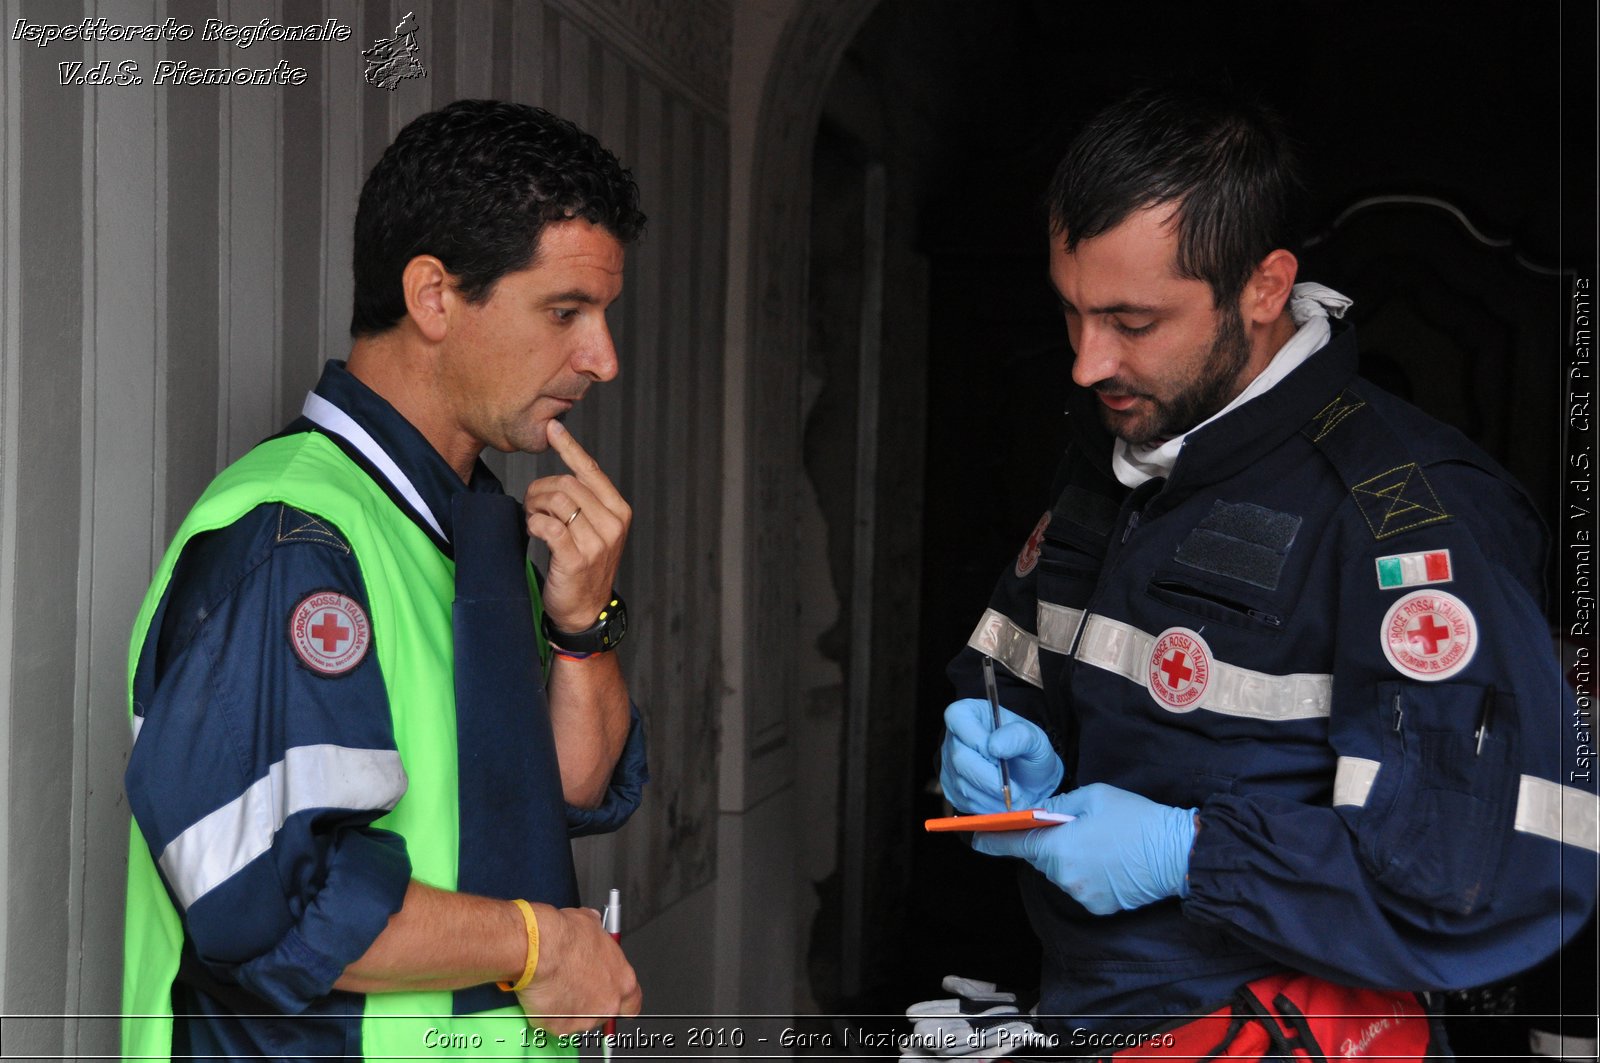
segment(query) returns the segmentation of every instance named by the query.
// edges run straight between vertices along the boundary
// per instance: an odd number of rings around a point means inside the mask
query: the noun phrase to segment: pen
[[[993,659],[986,654],[983,658],[982,667],[986,691],[991,710],[993,726],[996,730],[1000,725],[1000,708]],[[1006,811],[1012,811],[1012,805],[1008,767],[1005,759],[999,760],[1002,782],[1002,790]]]
[[[1475,734],[1476,742],[1475,756],[1481,756],[1485,737],[1489,732],[1493,722],[1495,697],[1495,692],[1492,687],[1486,692],[1477,730]]]
[[[609,892],[608,900],[603,916],[603,928],[620,946],[621,934],[621,913],[620,890],[613,887]],[[612,1041],[616,1033],[616,1018],[607,1018],[605,1026],[605,1055],[609,1059]]]

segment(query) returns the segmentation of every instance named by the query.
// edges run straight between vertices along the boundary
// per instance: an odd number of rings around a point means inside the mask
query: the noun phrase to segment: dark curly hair
[[[1209,283],[1215,306],[1234,304],[1260,261],[1275,248],[1296,249],[1304,195],[1292,146],[1277,115],[1265,105],[1241,98],[1224,86],[1177,84],[1143,89],[1099,112],[1075,138],[1055,172],[1045,199],[1051,234],[1066,239],[1067,250],[1117,227],[1134,211],[1166,203],[1176,204],[1177,268],[1181,275]]]
[[[355,223],[353,265],[355,288],[351,336],[378,335],[395,325],[407,313],[400,279],[407,263],[417,255],[435,255],[458,281],[461,292],[472,303],[487,300],[501,276],[526,268],[535,258],[543,229],[548,223],[580,218],[602,227],[626,245],[638,237],[646,222],[631,173],[592,136],[569,121],[536,107],[490,100],[460,100],[410,121],[370,172],[361,192]]]

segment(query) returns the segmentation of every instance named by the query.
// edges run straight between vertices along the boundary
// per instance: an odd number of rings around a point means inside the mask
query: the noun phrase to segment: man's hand
[[[992,832],[976,834],[973,848],[988,854],[1023,858],[1095,915],[1136,908],[1167,897],[1187,895],[1187,871],[1195,834],[1195,809],[1172,808],[1107,784],[1095,783],[1055,797],[1044,803],[1047,810],[1076,816],[1070,823],[1023,832]]]
[[[1045,732],[1033,723],[1002,707],[1000,711],[1001,727],[992,728],[992,713],[987,700],[969,698],[954,702],[944,711],[947,730],[941,752],[941,788],[951,804],[963,813],[991,813],[1005,810],[998,760],[1007,759],[1014,807],[1021,809],[1035,807],[1056,792],[1065,768]]]
[[[542,540],[550,549],[550,564],[543,590],[543,609],[557,629],[574,633],[592,626],[611,597],[621,556],[631,522],[632,510],[603,471],[560,422],[551,420],[546,431],[551,447],[572,472],[539,478],[529,485],[524,500],[529,535]]]
[[[604,931],[599,913],[590,908],[556,909],[548,905],[537,904],[533,907],[539,928],[540,950],[535,975],[530,985],[516,994],[530,1023],[562,1036],[596,1028],[612,1017],[631,1017],[639,1014],[642,996],[635,974],[618,944]]]

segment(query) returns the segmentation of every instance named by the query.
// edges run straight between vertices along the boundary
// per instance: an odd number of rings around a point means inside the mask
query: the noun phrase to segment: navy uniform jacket
[[[1083,1029],[1125,1029],[1149,1022],[1121,1017],[1189,1012],[1221,1001],[1242,981],[1287,967],[1353,986],[1431,990],[1483,985],[1538,963],[1581,927],[1595,900],[1596,786],[1573,738],[1574,700],[1559,671],[1543,609],[1544,529],[1519,487],[1462,435],[1356,377],[1355,333],[1346,329],[1274,388],[1190,436],[1170,476],[1128,491],[1110,475],[1111,441],[1082,392],[1052,510],[1000,582],[969,644],[949,668],[961,696],[982,697],[981,653],[1001,661],[1002,703],[1046,727],[1067,768],[1062,790],[1102,781],[1200,814],[1185,897],[1110,916],[1095,916],[1024,864],[1023,899],[1044,947],[1041,1012],[1074,1017]]]
[[[157,855],[203,819],[246,804],[246,792],[283,768],[288,749],[325,744],[358,751],[396,749],[383,677],[373,653],[339,675],[318,671],[297,655],[289,634],[289,618],[310,594],[332,590],[368,608],[359,564],[335,529],[286,505],[269,503],[224,529],[194,538],[184,550],[147,637],[158,640],[155,653],[144,653],[134,678],[136,738],[125,780],[131,809]],[[398,794],[374,791],[371,808],[311,808],[289,816],[260,853],[192,852],[194,860],[223,861],[231,874],[180,911],[187,940],[173,1012],[197,1016],[176,1025],[174,1053],[207,1057],[341,1055],[359,1041],[360,997],[331,988],[345,967],[362,955],[400,907],[411,873],[403,838],[369,825],[391,807]],[[463,490],[500,492],[502,486],[480,461],[468,486],[408,421],[335,361],[327,364],[315,393],[349,415],[403,471],[442,526],[443,538],[397,493],[396,502],[448,553],[452,493]],[[632,730],[600,809],[567,808],[569,831],[577,835],[617,829],[638,805],[646,775],[643,731],[635,709]],[[372,466],[360,452],[332,436],[370,475]],[[312,429],[302,418],[287,431]]]

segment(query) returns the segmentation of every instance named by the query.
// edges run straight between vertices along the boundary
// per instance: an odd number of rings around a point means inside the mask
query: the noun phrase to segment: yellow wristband
[[[496,982],[501,990],[516,992],[528,987],[533,978],[537,967],[539,955],[539,931],[535,915],[529,902],[521,898],[511,901],[520,909],[526,928],[528,948],[526,962],[520,978],[513,984],[503,981]]]

